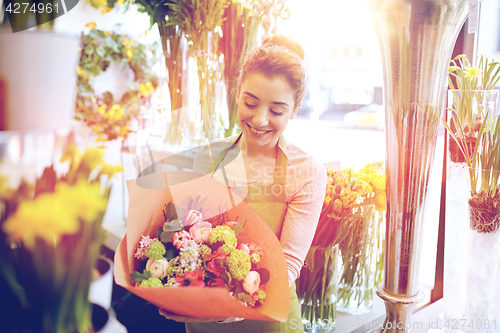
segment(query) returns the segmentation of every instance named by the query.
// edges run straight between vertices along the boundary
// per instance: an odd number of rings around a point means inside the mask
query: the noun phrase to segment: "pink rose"
[[[239,243],[236,248],[236,249],[241,250],[245,252],[250,255],[250,249],[247,244],[243,243]]]
[[[166,277],[169,264],[168,260],[164,259],[160,259],[156,260],[149,258],[146,265],[146,270],[151,272],[151,276],[157,278],[162,279]]]
[[[201,212],[200,212],[196,210],[190,210],[185,213],[183,221],[183,225],[184,227],[188,227],[200,222],[203,222],[203,218]]]
[[[244,279],[243,284],[243,288],[248,294],[252,295],[259,290],[259,286],[261,281],[259,272],[254,271],[250,271]]]
[[[183,247],[187,241],[191,240],[191,238],[189,232],[183,230],[173,234],[172,238],[172,242],[175,247],[180,250]]]
[[[189,232],[191,237],[195,242],[199,243],[204,242],[208,242],[209,235],[212,230],[212,226],[210,222],[203,221],[195,224],[190,228]]]

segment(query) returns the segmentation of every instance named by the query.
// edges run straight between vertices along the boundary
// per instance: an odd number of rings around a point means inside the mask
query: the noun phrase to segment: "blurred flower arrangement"
[[[500,80],[500,62],[489,62],[481,56],[476,57],[476,64],[472,66],[465,55],[460,55],[451,61],[449,69],[449,86],[452,90],[453,98],[453,105],[447,110],[451,112],[450,125],[443,119],[448,132],[454,140],[450,140],[450,156],[453,162],[460,163],[465,162],[469,170],[471,197],[468,202],[471,209],[471,228],[478,231],[487,233],[496,230],[500,227],[500,115],[495,116],[496,108],[498,104],[498,92],[492,90]],[[452,78],[456,80],[456,86],[453,82]]]
[[[243,229],[245,222],[227,221],[224,214],[217,216],[211,221],[204,221],[202,211],[198,210],[205,202],[198,197],[194,199],[190,198],[185,212],[181,218],[177,217],[177,211],[184,212],[181,208],[175,206],[171,203],[165,205],[163,225],[159,227],[153,238],[149,235],[142,235],[134,256],[141,260],[140,269],[130,274],[131,280],[141,287],[181,287],[185,286],[204,287],[224,287],[228,289],[232,296],[250,306],[257,306],[263,303],[266,297],[266,292],[260,287],[269,280],[269,271],[264,268],[256,268],[264,254],[261,248],[250,241],[237,238],[239,234]]]
[[[152,69],[156,56],[156,46],[142,44],[124,35],[96,29],[95,23],[86,24],[90,29],[89,33],[82,36],[80,64],[77,68],[78,76],[76,110],[76,119],[81,121],[98,135],[97,141],[104,141],[113,140],[118,138],[125,139],[130,130],[129,126],[131,119],[138,116],[142,105],[150,105],[151,95],[158,85],[158,77],[153,73]],[[130,90],[124,94],[119,101],[108,91],[97,97],[93,85],[93,78],[105,71],[112,62],[118,62],[123,67],[129,67],[134,73],[134,82],[128,82]]]
[[[383,267],[383,217],[382,213],[385,209],[385,181],[384,174],[380,165],[374,164],[365,167],[356,173],[350,168],[337,171],[331,169],[327,170],[327,187],[324,201],[316,233],[297,282],[297,293],[302,302],[302,318],[310,323],[322,322],[326,320],[334,323],[336,318],[337,305],[344,307],[354,298],[361,303],[367,297],[360,289],[368,281],[381,280]],[[341,250],[342,265],[340,283],[337,278],[338,257],[335,255],[337,246]],[[375,217],[375,209],[379,215]],[[370,248],[372,252],[366,250]],[[366,258],[367,253],[370,257]]]
[[[16,188],[10,188],[6,178],[1,178],[0,202],[0,257],[1,279],[0,294],[7,295],[3,301],[11,303],[7,312],[14,318],[21,317],[12,325],[17,325],[12,331],[57,332],[89,332],[92,328],[91,315],[92,307],[88,300],[88,292],[92,277],[92,270],[98,258],[101,245],[106,237],[101,225],[106,208],[111,185],[110,180],[113,175],[123,169],[119,166],[111,166],[103,162],[102,158],[104,151],[90,146],[83,154],[73,146],[62,155],[61,165],[66,165],[66,172],[62,175],[57,174],[53,165],[45,168],[41,177],[37,179],[35,184],[30,184],[23,180]]]
[[[114,6],[119,7],[124,6],[124,11],[128,10],[129,6],[135,1],[132,0],[86,0],[85,2],[89,4],[94,8],[99,10],[100,8],[100,13],[105,14],[110,12],[116,7]]]

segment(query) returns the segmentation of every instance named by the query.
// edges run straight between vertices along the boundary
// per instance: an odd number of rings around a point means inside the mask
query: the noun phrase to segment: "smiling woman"
[[[251,51],[243,64],[237,88],[238,120],[242,133],[237,136],[221,140],[226,143],[217,152],[214,144],[211,148],[203,148],[197,153],[194,164],[194,172],[207,174],[231,188],[233,192],[242,197],[262,218],[280,241],[286,261],[290,298],[288,320],[284,322],[253,321],[230,318],[223,322],[195,323],[200,319],[182,317],[161,312],[167,317],[179,321],[187,321],[186,328],[188,333],[215,332],[300,332],[291,323],[301,321],[300,307],[295,290],[295,281],[299,274],[314,236],[326,188],[326,171],[323,165],[294,145],[288,144],[282,134],[287,126],[289,120],[295,117],[305,92],[305,72],[302,62],[305,53],[298,44],[283,36],[275,36],[265,41],[263,45]]]

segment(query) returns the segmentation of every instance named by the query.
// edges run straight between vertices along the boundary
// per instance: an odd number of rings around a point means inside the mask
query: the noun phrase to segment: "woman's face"
[[[242,130],[245,141],[249,144],[255,146],[271,148],[276,145],[279,137],[285,129],[289,119],[293,119],[297,111],[299,106],[294,107],[295,103],[294,98],[295,93],[287,81],[287,80],[279,76],[274,76],[269,78],[262,74],[254,73],[249,75],[238,87],[237,95],[238,113],[238,123]]]

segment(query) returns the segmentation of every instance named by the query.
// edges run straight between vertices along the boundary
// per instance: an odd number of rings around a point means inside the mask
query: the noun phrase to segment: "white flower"
[[[151,276],[156,278],[163,279],[167,274],[167,270],[169,266],[169,262],[165,259],[161,259],[155,260],[151,258],[147,260],[146,269],[146,270],[151,272]]]
[[[248,294],[252,295],[259,290],[259,286],[261,281],[259,272],[254,271],[250,271],[244,279],[243,284],[243,288]]]

